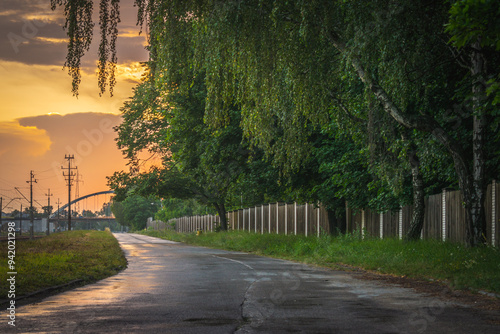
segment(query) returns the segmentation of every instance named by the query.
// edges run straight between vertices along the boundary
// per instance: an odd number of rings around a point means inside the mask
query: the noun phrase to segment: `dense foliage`
[[[370,207],[382,211],[411,202],[415,207],[410,238],[418,237],[423,221],[424,195],[449,185],[461,189],[466,210],[468,241],[473,246],[486,241],[484,199],[487,183],[499,173],[499,131],[500,5],[495,0],[399,1],[347,1],[195,0],[136,0],[139,23],[148,29],[150,58],[148,77],[124,109],[125,122],[119,129],[120,145],[129,158],[135,160],[140,148],[162,154],[164,165],[146,175],[116,174],[110,182],[116,189],[151,189],[159,196],[194,198],[213,204],[222,215],[226,205],[238,197],[265,199],[250,193],[256,191],[285,199],[320,200],[334,211],[342,211],[345,199],[354,207]],[[53,1],[53,6],[65,4],[70,37],[68,56],[71,71],[78,67],[77,59],[87,40],[88,1],[78,1],[70,8],[67,1]],[[116,1],[101,0],[101,29],[110,30],[116,20]],[[113,53],[101,53],[101,62],[114,62]],[[99,82],[102,89],[108,72],[104,71]],[[112,15],[106,21],[105,8],[111,8]],[[265,183],[272,188],[251,187]]]
[[[121,202],[116,201],[112,204],[111,208],[116,220],[120,225],[129,227],[133,230],[143,230],[146,226],[147,220],[149,217],[153,217],[160,207],[159,202],[154,200],[137,195],[131,195]]]

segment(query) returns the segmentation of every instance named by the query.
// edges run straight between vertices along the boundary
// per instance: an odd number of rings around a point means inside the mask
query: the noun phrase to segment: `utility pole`
[[[50,221],[49,223],[50,218],[51,210],[52,212],[50,205],[50,197],[54,195],[50,193],[50,187],[47,194],[44,195],[48,197],[47,214],[48,214],[47,219],[47,228],[46,235],[49,235],[50,233]]]
[[[30,239],[33,239],[34,237],[34,218],[33,199],[33,183],[37,183],[37,180],[33,178],[35,177],[33,171],[30,171],[30,180],[25,182],[30,183]]]
[[[71,187],[74,179],[73,178],[76,174],[71,170],[74,170],[78,168],[76,167],[71,167],[71,161],[74,160],[74,155],[65,155],[65,159],[69,160],[68,161],[68,166],[67,168],[61,167],[63,169],[67,169],[67,173],[63,172],[63,175],[66,179],[68,187],[68,231],[71,231]]]
[[[60,205],[61,203],[59,197],[58,200],[56,203],[58,205],[57,216],[57,229],[55,230],[59,230],[59,225],[60,213],[59,209],[60,211]]]
[[[16,187],[13,188],[29,203],[29,201],[20,190]],[[21,206],[21,212],[20,225],[20,229],[22,235],[22,203]],[[20,199],[22,199],[21,197]]]
[[[76,172],[75,187],[75,199],[79,198],[80,197],[79,190],[79,185],[80,183],[84,183],[83,179],[83,175],[79,173],[78,169]],[[80,202],[76,202],[75,205],[74,211],[79,212],[80,212]]]
[[[20,205],[20,216],[19,220],[20,224],[20,235],[22,235],[22,202]]]

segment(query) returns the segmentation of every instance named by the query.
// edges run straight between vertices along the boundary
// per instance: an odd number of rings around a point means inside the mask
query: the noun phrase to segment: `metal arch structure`
[[[75,199],[68,204],[66,204],[61,207],[49,216],[49,218],[55,218],[56,215],[61,212],[68,207],[69,204],[72,205],[80,201],[90,197],[106,194],[112,194],[115,192],[112,190],[108,190],[110,191],[103,191],[90,194]]]

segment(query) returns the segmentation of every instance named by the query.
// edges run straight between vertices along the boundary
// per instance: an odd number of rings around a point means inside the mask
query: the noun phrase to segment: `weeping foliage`
[[[383,0],[365,1],[359,0],[337,1],[315,0],[302,1],[246,0],[136,0],[138,22],[148,34],[151,68],[151,87],[165,93],[175,92],[182,96],[192,93],[192,87],[202,79],[206,95],[203,104],[204,125],[209,125],[213,130],[231,128],[235,119],[232,111],[241,110],[239,124],[251,146],[263,149],[267,157],[287,176],[306,169],[318,142],[315,138],[326,133],[333,138],[349,137],[357,152],[347,152],[332,165],[322,164],[322,171],[334,171],[329,180],[347,193],[351,185],[364,178],[354,176],[363,159],[369,178],[364,187],[379,186],[388,189],[404,204],[410,178],[410,165],[424,172],[425,182],[435,188],[448,184],[462,188],[469,226],[470,244],[479,244],[483,239],[485,222],[483,202],[486,182],[498,172],[498,141],[498,85],[500,57],[498,51],[499,18],[497,0],[438,1],[423,0],[387,1]],[[65,6],[67,21],[66,28],[70,37],[67,65],[77,88],[79,81],[79,60],[91,37],[91,1],[52,1],[52,7]],[[113,71],[116,24],[119,14],[116,1],[101,1],[100,88],[114,84]],[[445,177],[431,165],[437,161],[447,171]],[[353,177],[341,185],[342,172]]]
[[[68,73],[72,78],[72,91],[74,95],[78,96],[78,90],[81,80],[81,60],[85,53],[89,50],[93,35],[93,29],[95,24],[92,19],[93,7],[93,0],[51,0],[51,7],[53,11],[60,7],[64,8],[66,20],[64,28],[69,39],[67,49],[67,55],[64,67],[68,69]],[[120,21],[119,4],[119,0],[100,0],[100,8],[99,22],[101,33],[101,40],[99,48],[98,61],[98,83],[100,90],[100,94],[104,93],[108,84],[111,96],[116,83],[115,74],[117,61],[116,46],[116,41],[118,34],[117,26]]]

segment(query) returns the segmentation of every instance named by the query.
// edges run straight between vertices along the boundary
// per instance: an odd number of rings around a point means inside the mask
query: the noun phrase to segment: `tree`
[[[166,222],[171,219],[186,216],[203,215],[209,213],[213,213],[213,209],[206,206],[200,205],[196,200],[192,199],[184,200],[173,198],[167,198],[162,201],[162,208],[155,214],[155,219],[160,220]]]
[[[119,224],[123,226],[128,226],[128,224],[126,225],[125,219],[124,216],[124,207],[122,203],[122,202],[115,200],[114,199],[111,205],[111,210],[116,220]]]
[[[137,0],[140,24],[147,22],[151,45],[149,49],[155,64],[154,76],[162,83],[178,83],[180,91],[187,91],[192,81],[193,70],[204,72],[206,89],[205,118],[211,124],[217,126],[227,125],[235,105],[241,109],[243,134],[283,166],[296,171],[310,152],[308,122],[318,125],[326,124],[328,118],[348,110],[352,116],[374,124],[390,120],[411,131],[407,139],[421,145],[405,152],[424,152],[430,136],[445,149],[453,164],[466,209],[468,241],[471,246],[485,243],[485,218],[483,202],[486,186],[492,172],[498,172],[498,166],[487,169],[491,161],[498,161],[498,137],[492,129],[499,124],[498,113],[494,106],[498,101],[499,54],[498,49],[498,2],[491,0],[472,0],[443,2],[411,1],[388,2],[384,1],[281,1],[252,0],[244,2],[233,0],[219,2],[173,0],[153,1]],[[78,59],[80,53],[72,51],[85,48],[88,19],[88,1],[80,1],[67,8],[68,28],[80,21],[80,30],[67,29],[71,40],[68,54]],[[465,107],[466,115],[454,115],[454,125],[449,124],[447,111],[457,104]],[[386,117],[369,118],[374,105],[378,106]],[[276,129],[283,129],[282,141],[275,141]],[[69,2],[53,1],[54,6]]]
[[[53,210],[53,206],[44,206],[42,207],[43,211],[43,214],[48,217],[52,212]]]
[[[225,127],[215,130],[205,125],[204,116],[206,94],[203,81],[204,77],[201,75],[194,77],[189,89],[183,90],[174,87],[179,83],[170,83],[171,90],[167,93],[158,89],[153,79],[149,78],[136,88],[134,96],[122,109],[125,121],[117,128],[119,145],[135,167],[140,164],[139,153],[144,150],[159,154],[162,159],[162,166],[156,166],[145,172],[140,173],[137,167],[130,173],[115,173],[110,179],[110,185],[116,192],[118,196],[126,196],[129,189],[138,194],[153,194],[159,197],[186,199],[194,198],[205,205],[213,206],[221,218],[221,230],[227,230],[226,208],[228,195],[231,186],[247,168],[247,162],[251,153],[242,141],[242,133],[239,127],[240,115],[238,110],[231,111],[229,124]]]
[[[129,226],[133,230],[141,230],[145,228],[149,217],[153,217],[158,209],[159,203],[149,198],[147,198],[137,195],[133,195],[128,197],[122,202],[117,202],[113,203],[112,208],[113,212],[118,223],[124,226]]]
[[[357,77],[354,86],[361,84],[366,91],[365,101],[372,100],[381,106],[387,115],[403,127],[423,133],[430,133],[447,150],[453,161],[467,212],[468,242],[472,245],[478,245],[485,242],[484,190],[486,186],[485,157],[486,116],[492,112],[485,92],[476,79],[487,74],[483,65],[487,52],[470,51],[469,72],[461,67],[451,51],[442,27],[449,19],[447,3],[424,4],[412,1],[393,3],[374,1],[367,6],[365,2],[353,1],[335,3],[319,1],[297,2],[250,1],[243,4],[237,1],[215,2],[194,2],[181,6],[179,1],[167,1],[160,11],[145,13],[151,23],[150,28],[158,43],[153,49],[161,47],[168,49],[158,54],[167,69],[175,66],[180,56],[189,55],[189,47],[194,49],[192,66],[203,66],[207,72],[207,111],[216,122],[226,117],[228,105],[236,102],[242,105],[244,130],[265,148],[276,153],[279,148],[289,157],[300,157],[300,144],[305,136],[302,128],[298,126],[301,116],[317,121],[332,102],[323,98],[326,87],[338,97],[343,95],[342,89],[334,81],[340,79],[338,74]],[[441,121],[443,110],[432,110],[428,103],[433,100],[451,106],[457,93],[464,91],[471,86],[473,126],[467,141],[457,137],[457,131],[448,128]],[[273,125],[275,121],[280,122],[282,128],[290,131],[288,145],[272,144],[269,124]],[[192,22],[192,45],[186,46],[187,52],[180,52],[176,32],[184,31],[185,21]],[[489,63],[498,64],[498,53],[489,55]],[[472,141],[472,159],[464,149]],[[166,19],[166,25],[158,25],[157,18]],[[451,82],[448,89],[441,88],[446,82]],[[490,75],[496,75],[498,66],[493,66],[494,71]],[[469,132],[464,125],[460,132]],[[468,104],[464,98],[461,103]]]

